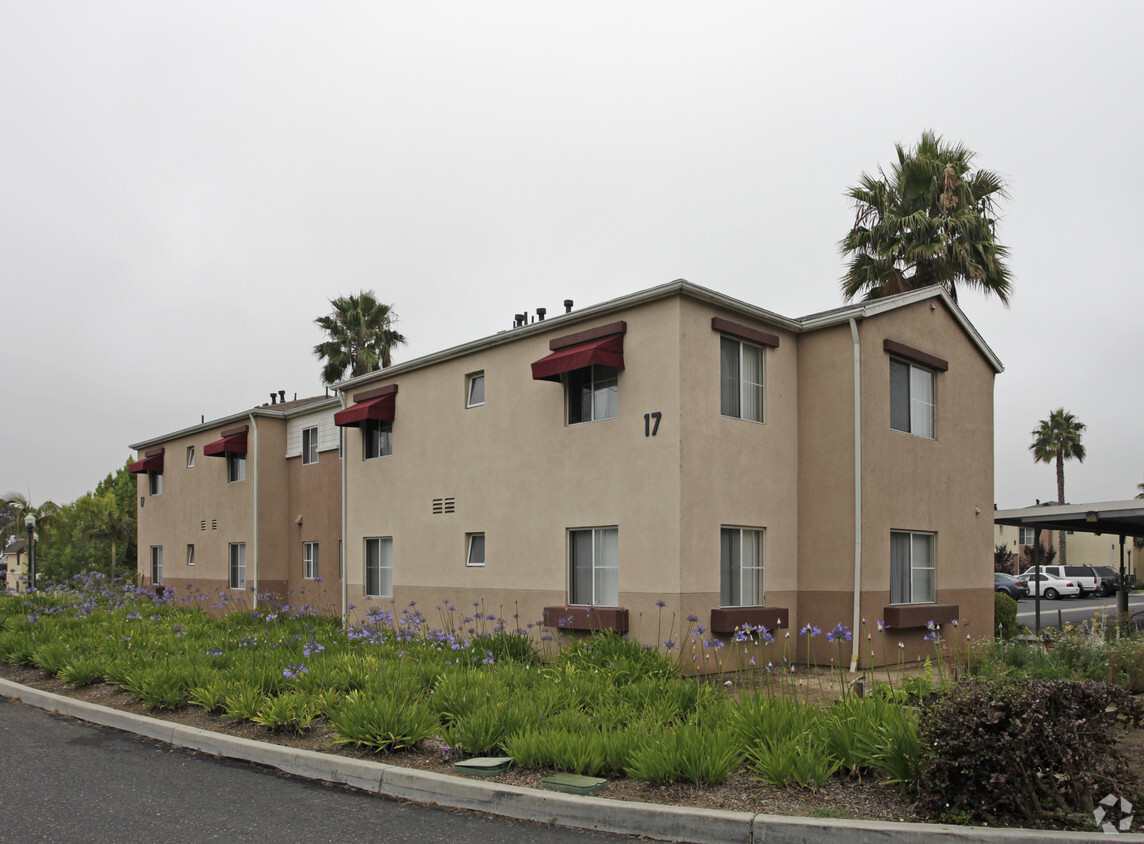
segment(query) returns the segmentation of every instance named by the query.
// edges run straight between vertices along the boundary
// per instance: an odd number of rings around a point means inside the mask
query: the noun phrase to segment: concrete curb
[[[220,734],[85,702],[0,679],[0,695],[49,711],[210,754],[264,765],[301,777],[343,784],[385,796],[571,827],[700,844],[766,843],[771,844],[908,844],[919,841],[947,843],[994,841],[1014,844],[1053,841],[1109,841],[1105,834],[793,817],[615,801],[512,786],[297,749]],[[1117,834],[1116,841],[1144,842],[1144,833]]]

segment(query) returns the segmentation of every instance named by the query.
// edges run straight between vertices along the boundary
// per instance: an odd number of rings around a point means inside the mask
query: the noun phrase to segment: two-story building
[[[796,631],[807,623],[827,630],[838,622],[854,630],[852,665],[872,662],[860,631],[888,622],[911,656],[921,653],[926,623],[957,620],[981,637],[992,631],[993,382],[1001,364],[948,295],[936,287],[791,320],[682,280],[535,322],[341,383],[338,398],[306,412],[331,414],[345,446],[338,462],[336,433],[324,440],[341,475],[323,474],[324,494],[338,504],[342,525],[322,533],[322,547],[344,535],[345,571],[339,610],[355,618],[373,605],[401,608],[414,601],[429,613],[445,600],[520,624],[539,620],[572,629],[611,627],[650,642],[657,636],[658,601],[665,601],[678,629],[687,615],[724,640],[745,622]],[[163,448],[164,465],[192,444],[236,454],[220,442],[245,434],[245,449],[258,449],[262,492],[234,501],[219,464],[217,480],[177,517],[204,534],[203,518],[257,526],[257,539],[221,538],[209,554],[234,564],[235,542],[245,542],[247,579],[255,554],[258,588],[291,588],[305,565],[294,509],[306,524],[310,511],[284,494],[293,453],[287,432],[298,409],[270,406],[140,444],[141,499],[146,499],[148,451]],[[166,469],[163,491],[140,510],[140,546],[194,543],[175,534],[161,498],[177,494]]]

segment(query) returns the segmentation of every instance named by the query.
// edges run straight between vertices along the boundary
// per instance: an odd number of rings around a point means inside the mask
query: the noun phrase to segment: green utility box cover
[[[477,776],[490,777],[500,774],[507,770],[512,761],[510,757],[475,757],[454,764],[454,772]]]
[[[583,795],[602,790],[607,788],[607,779],[564,773],[555,775],[542,779],[542,784],[545,788],[566,793]]]

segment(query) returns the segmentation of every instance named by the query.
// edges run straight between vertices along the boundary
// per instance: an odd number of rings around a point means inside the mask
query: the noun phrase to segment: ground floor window
[[[156,584],[161,584],[163,581],[163,546],[150,546],[151,581]]]
[[[471,533],[467,535],[468,542],[468,546],[466,562],[468,566],[484,566],[485,562],[485,537],[484,533]]]
[[[246,543],[229,543],[229,587],[235,589],[246,588]]]
[[[721,607],[760,606],[764,605],[764,530],[757,528],[724,527],[721,530],[720,570],[721,574]]]
[[[931,533],[901,532],[891,532],[891,579],[890,604],[919,603],[931,603],[935,601],[935,535]]]
[[[195,546],[192,544],[187,544],[187,566],[195,566]]]
[[[570,585],[570,604],[618,607],[618,528],[613,526],[569,530],[568,534]]]
[[[319,544],[316,542],[303,542],[303,575],[304,579],[317,579],[319,576],[318,572],[319,558]]]
[[[393,568],[392,537],[377,537],[365,539],[365,595],[373,597],[393,597]]]

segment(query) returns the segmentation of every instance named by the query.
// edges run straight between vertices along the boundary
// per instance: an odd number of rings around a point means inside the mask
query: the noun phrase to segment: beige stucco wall
[[[351,602],[364,607],[363,537],[393,537],[395,605],[402,606],[411,600],[434,607],[443,600],[485,600],[487,607],[513,607],[523,623],[540,621],[542,606],[565,602],[567,593],[566,537],[568,528],[616,525],[619,530],[619,602],[636,612],[660,595],[678,592],[679,454],[679,300],[667,298],[615,316],[556,326],[553,330],[398,376],[392,455],[363,462],[360,430],[347,428],[348,518],[347,567]],[[564,423],[564,391],[561,384],[531,379],[531,363],[549,354],[548,340],[621,319],[627,320],[617,418],[571,426]],[[468,532],[485,532],[486,566],[479,568],[464,565]],[[485,371],[485,405],[465,408],[466,374]],[[657,437],[644,436],[644,414],[657,411],[664,414]],[[432,499],[454,497],[456,513],[433,515]],[[390,382],[380,379],[363,389]]]
[[[337,449],[318,452],[318,463],[303,465],[301,456],[287,458],[288,492],[285,534],[288,538],[286,556],[288,563],[288,598],[291,604],[298,606],[308,604],[322,612],[335,615],[341,612],[341,584],[338,551],[341,534],[341,463]],[[303,579],[303,542],[319,542],[319,580]],[[333,427],[332,413],[321,423]]]
[[[862,366],[862,601],[859,618],[880,620],[889,601],[891,530],[935,533],[936,604],[956,604],[976,635],[989,636],[992,629],[993,368],[940,301],[928,300],[858,322]],[[837,326],[800,338],[800,410],[802,470],[800,474],[800,620],[826,629],[836,623],[851,624],[854,553],[853,357],[849,326]],[[936,436],[932,440],[890,429],[889,355],[882,348],[887,338],[949,361],[949,370],[936,376]],[[920,636],[913,631],[903,635],[907,645]]]

